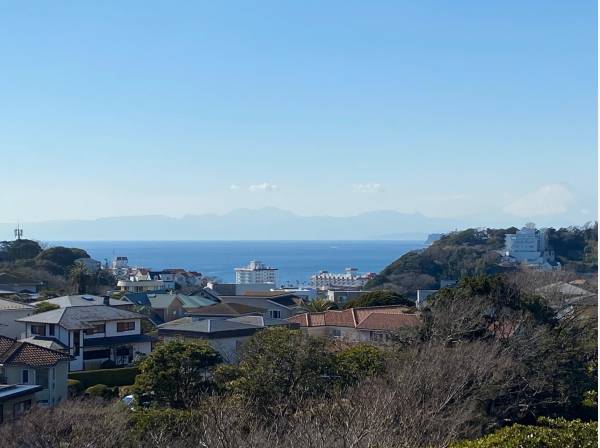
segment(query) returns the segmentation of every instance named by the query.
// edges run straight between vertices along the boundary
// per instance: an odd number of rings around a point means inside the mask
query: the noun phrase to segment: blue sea
[[[234,268],[244,266],[251,260],[259,260],[266,264],[279,269],[279,284],[308,284],[311,275],[321,270],[333,272],[341,272],[347,267],[356,267],[361,272],[379,272],[390,263],[409,251],[425,247],[424,242],[392,241],[129,241],[63,241],[50,244],[82,248],[88,252],[91,257],[100,261],[111,260],[116,256],[127,256],[130,266],[148,267],[157,270],[168,268],[181,268],[200,272],[204,275],[218,278],[224,282],[234,282]]]

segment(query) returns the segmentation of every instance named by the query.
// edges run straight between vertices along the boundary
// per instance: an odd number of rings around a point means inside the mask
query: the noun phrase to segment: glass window
[[[118,322],[117,325],[117,332],[120,332],[131,331],[135,330],[135,324],[134,320],[129,322]]]
[[[45,325],[41,324],[36,324],[38,325],[31,325],[30,330],[31,328],[31,333],[32,335],[36,335],[45,336]]]
[[[23,369],[22,372],[22,384],[28,384],[29,382],[29,370],[27,369]]]
[[[94,324],[93,328],[85,329],[84,332],[85,335],[92,335],[100,333],[105,333],[105,325],[106,324],[103,323],[99,324]]]
[[[28,410],[31,408],[31,400],[26,400],[14,404],[13,407],[13,417],[16,418],[22,415]]]
[[[36,384],[39,385],[43,386],[44,390],[48,388],[48,369],[36,369]]]
[[[54,324],[50,324],[49,327],[49,334],[50,336],[54,336],[55,334],[55,326]]]

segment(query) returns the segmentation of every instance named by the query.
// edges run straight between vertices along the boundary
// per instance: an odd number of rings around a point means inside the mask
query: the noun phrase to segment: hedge
[[[125,367],[127,368],[106,369],[92,370],[73,372],[69,372],[68,379],[77,380],[81,382],[83,388],[86,389],[97,384],[101,384],[112,387],[119,386],[125,386],[134,384],[138,371],[136,367]]]
[[[516,424],[499,430],[476,440],[466,441],[451,445],[451,448],[594,448],[598,447],[597,422],[584,422],[580,420],[550,419],[541,417],[538,421],[536,426]]]

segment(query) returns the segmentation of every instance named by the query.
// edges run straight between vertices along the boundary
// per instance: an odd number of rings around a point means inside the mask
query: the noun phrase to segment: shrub
[[[82,383],[82,388],[87,388],[99,384],[103,384],[109,386],[124,386],[134,384],[136,375],[139,373],[136,367],[127,367],[125,368],[93,370],[69,373],[69,379],[78,380]]]
[[[118,389],[114,387],[109,387],[103,384],[98,384],[85,389],[85,395],[92,397],[98,397],[106,399],[110,399],[116,397]]]
[[[116,363],[112,360],[105,360],[100,364],[101,369],[114,369],[117,367]]]
[[[583,422],[579,420],[566,420],[561,418],[555,419],[540,418],[537,423],[541,426],[536,426],[516,424],[512,426],[503,428],[479,439],[452,444],[452,448],[511,448],[515,447],[524,448],[591,448],[597,446],[597,422]]]
[[[80,394],[84,389],[82,384],[81,381],[73,379],[68,379],[68,390],[70,395],[73,396]]]

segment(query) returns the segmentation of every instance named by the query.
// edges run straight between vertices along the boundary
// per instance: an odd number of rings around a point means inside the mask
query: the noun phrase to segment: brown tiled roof
[[[384,307],[354,308],[342,311],[334,310],[330,310],[318,313],[305,313],[296,315],[286,319],[290,322],[296,323],[303,327],[331,326],[356,328],[363,329],[386,330],[392,330],[407,326],[414,326],[418,324],[419,320],[418,315],[411,313],[407,313],[408,308],[401,306],[390,306]]]
[[[51,367],[55,365],[60,361],[66,361],[71,359],[69,355],[63,352],[43,347],[23,341],[19,341],[2,336],[0,336],[0,364],[11,365],[25,365],[35,367]]]
[[[196,308],[189,308],[186,310],[188,314],[195,315],[231,316],[237,316],[245,314],[257,313],[262,314],[266,311],[264,308],[235,303],[217,303],[219,304]]]
[[[356,328],[368,330],[386,330],[391,331],[406,327],[416,327],[419,323],[419,319],[416,314],[395,314],[373,313],[359,323]]]

